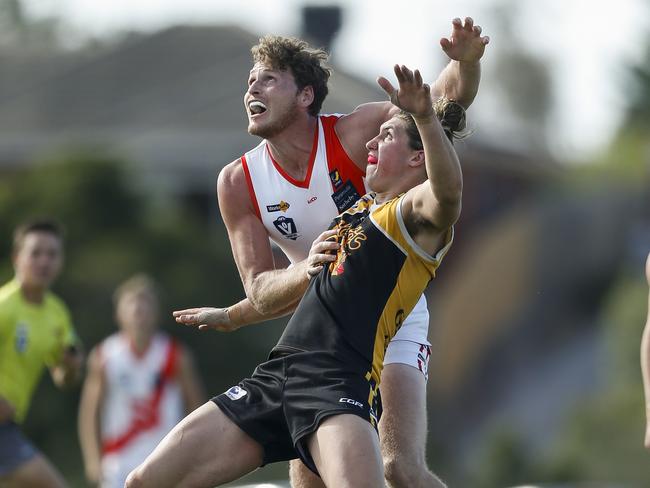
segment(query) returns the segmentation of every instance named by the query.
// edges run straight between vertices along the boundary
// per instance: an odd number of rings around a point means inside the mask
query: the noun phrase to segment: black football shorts
[[[368,375],[361,369],[352,367],[347,363],[325,352],[298,352],[273,358],[257,366],[251,377],[243,380],[237,385],[212,399],[227,416],[246,433],[264,447],[264,464],[299,458],[317,475],[317,470],[306,444],[307,437],[316,431],[321,421],[330,416],[340,414],[354,414],[369,421],[376,428],[381,410],[381,402],[377,388],[367,379]]]

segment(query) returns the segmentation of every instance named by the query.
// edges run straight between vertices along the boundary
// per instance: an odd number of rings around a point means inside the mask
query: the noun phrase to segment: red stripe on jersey
[[[165,386],[175,374],[179,347],[175,340],[170,340],[164,366],[160,372],[160,376],[151,397],[139,404],[132,407],[140,413],[136,415],[128,429],[121,435],[113,439],[105,440],[102,444],[102,450],[104,454],[120,451],[140,433],[150,429],[158,425],[160,421],[160,404]]]
[[[343,182],[350,180],[361,197],[366,193],[365,185],[363,181],[365,174],[351,159],[341,144],[334,127],[339,119],[338,115],[320,116],[323,127],[326,145],[328,169],[330,173],[337,169]]]
[[[304,180],[302,181],[297,180],[290,176],[275,160],[271,153],[269,144],[266,145],[266,148],[273,164],[276,169],[287,181],[295,186],[302,188],[309,188],[311,176],[314,165],[316,155],[318,146],[318,123],[316,126],[312,148],[310,156],[308,169]]]
[[[248,166],[245,155],[241,157],[242,167],[244,171],[251,201],[254,209],[259,219],[261,219],[261,215],[254,189]]]

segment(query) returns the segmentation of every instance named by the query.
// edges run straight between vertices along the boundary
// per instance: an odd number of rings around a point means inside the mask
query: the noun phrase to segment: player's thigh
[[[127,486],[175,487],[183,485],[196,486],[212,486],[236,479],[262,465],[263,453],[262,447],[246,434],[223,413],[215,403],[209,401],[197,409],[180,422],[161,442],[145,461],[129,477]]]
[[[368,421],[356,415],[350,414],[331,415],[322,421],[315,433],[311,435],[307,442],[310,453],[319,472],[327,487],[345,488],[349,487],[360,488],[375,488],[384,486],[383,466],[377,433]]]
[[[20,465],[5,478],[0,479],[0,487],[17,488],[27,487],[34,488],[64,488],[66,485],[62,476],[56,469],[42,454],[38,453],[28,461]]]
[[[426,380],[422,372],[414,367],[398,363],[392,363],[384,367],[380,388],[383,408],[383,412],[379,424],[382,454],[386,460],[402,457],[416,461],[425,456],[427,428],[426,407]]]

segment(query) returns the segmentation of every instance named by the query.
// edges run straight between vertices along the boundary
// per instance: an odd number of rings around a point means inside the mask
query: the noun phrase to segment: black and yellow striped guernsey
[[[338,230],[337,239],[340,245],[336,260],[312,280],[305,295],[282,335],[272,354],[302,351],[326,351],[357,370],[363,368],[368,381],[378,386],[387,345],[417,302],[452,243],[453,229],[449,231],[444,247],[434,256],[427,255],[414,241],[408,233],[400,212],[401,196],[378,205],[370,193],[359,200],[353,207],[336,217],[332,226]]]

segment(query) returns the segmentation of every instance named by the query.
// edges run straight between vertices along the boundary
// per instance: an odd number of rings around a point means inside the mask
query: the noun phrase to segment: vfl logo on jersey
[[[21,354],[25,352],[27,348],[28,342],[28,336],[29,328],[26,323],[21,322],[17,324],[16,330],[15,341],[15,351]]]
[[[297,230],[294,220],[285,216],[281,216],[273,222],[276,229],[287,239],[296,240],[300,235]]]
[[[247,395],[247,391],[238,386],[233,386],[225,393],[231,400],[235,401],[240,399]]]
[[[329,173],[330,178],[332,183],[334,187],[334,189],[338,189],[343,183],[339,172],[338,169],[335,169]]]
[[[316,201],[317,200],[317,196],[313,196],[307,200],[307,204],[310,204]]]
[[[281,200],[279,204],[271,205],[267,205],[266,208],[268,212],[276,212],[280,211],[285,212],[290,208],[290,204],[287,202]]]

